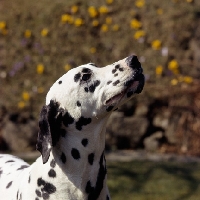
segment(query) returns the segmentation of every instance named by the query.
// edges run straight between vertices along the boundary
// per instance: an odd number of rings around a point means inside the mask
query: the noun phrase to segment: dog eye
[[[84,81],[86,81],[90,79],[91,75],[92,74],[83,74],[82,79]]]

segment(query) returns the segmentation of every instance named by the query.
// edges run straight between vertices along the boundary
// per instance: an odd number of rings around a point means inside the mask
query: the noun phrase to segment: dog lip
[[[144,84],[144,75],[142,74],[138,74],[140,75],[135,76],[128,80],[124,83],[125,88],[120,92],[115,95],[114,95],[105,102],[106,105],[111,105],[115,103],[120,101],[124,96],[124,95],[128,93],[128,92],[139,93],[142,91]]]

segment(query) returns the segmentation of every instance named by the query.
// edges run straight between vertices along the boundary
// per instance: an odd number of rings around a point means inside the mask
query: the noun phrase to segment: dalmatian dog
[[[144,84],[144,77],[142,68],[136,56],[132,55],[126,58],[105,67],[99,68],[93,63],[86,64],[70,70],[56,81],[50,89],[46,97],[46,103],[41,110],[39,121],[39,130],[36,148],[42,155],[31,165],[18,158],[11,155],[0,154],[0,199],[5,200],[110,200],[110,195],[106,183],[107,177],[106,162],[104,154],[105,142],[105,131],[106,123],[112,111],[131,98],[136,94],[142,91]]]

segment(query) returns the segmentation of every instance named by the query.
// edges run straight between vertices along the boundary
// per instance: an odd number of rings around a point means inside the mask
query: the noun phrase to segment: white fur
[[[89,180],[91,187],[100,193],[94,199],[103,200],[110,199],[108,189],[106,183],[106,174],[102,181],[98,174],[105,171],[106,167],[105,159],[102,157],[105,146],[105,128],[108,118],[113,110],[128,100],[126,93],[131,90],[135,92],[140,82],[136,81],[127,89],[124,84],[129,80],[136,76],[136,70],[132,67],[128,66],[127,58],[102,68],[98,68],[89,64],[80,66],[69,71],[57,80],[50,89],[46,98],[46,109],[52,100],[58,102],[59,106],[62,110],[61,114],[68,112],[75,121],[67,127],[62,124],[62,128],[66,130],[67,132],[65,137],[61,137],[53,148],[51,143],[46,144],[48,149],[52,149],[48,158],[45,162],[42,154],[33,164],[26,168],[20,170],[20,167],[28,164],[21,160],[10,155],[0,155],[0,198],[4,200],[40,200],[44,199],[55,200],[90,200],[88,196],[89,194],[86,190],[86,186]],[[90,118],[91,122],[86,125],[82,125],[81,130],[77,129],[76,124],[81,117]],[[82,72],[85,67],[92,72],[90,80],[81,82]],[[88,87],[98,80],[99,83],[92,92],[86,92],[84,87]],[[80,154],[80,158],[76,159],[72,157],[72,149],[77,149]],[[93,152],[94,158],[92,164],[88,164],[89,156]],[[81,76],[78,81],[74,81],[74,76],[80,72]],[[113,71],[118,63],[123,70],[116,70],[115,74]],[[88,143],[85,147],[81,142],[87,138]],[[43,189],[51,184],[50,190]],[[121,81],[114,86],[113,83],[118,80]],[[52,167],[52,160],[55,160],[55,166]],[[81,106],[77,106],[77,101],[81,102]],[[61,157],[62,153],[65,155],[62,161]],[[52,170],[52,176],[49,175],[50,170]],[[44,182],[38,183],[38,180],[43,180]],[[110,110],[105,110],[112,106]],[[108,84],[109,80],[113,82]],[[89,186],[91,194],[92,189]],[[52,177],[55,172],[56,176]],[[96,188],[97,184],[100,189]],[[61,85],[58,81],[62,81]],[[59,112],[58,114],[55,118],[59,116]],[[47,139],[45,135],[44,140]]]

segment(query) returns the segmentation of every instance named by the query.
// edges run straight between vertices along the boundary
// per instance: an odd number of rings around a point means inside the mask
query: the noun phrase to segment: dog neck
[[[57,190],[61,190],[56,193],[56,199],[66,199],[69,195],[70,199],[86,199],[90,200],[101,199],[108,199],[109,197],[106,181],[107,177],[105,155],[104,157],[105,139],[105,124],[108,119],[100,120],[93,120],[89,125],[84,127],[84,131],[80,131],[74,128],[67,127],[67,132],[65,136],[60,138],[58,142],[55,147],[53,147],[52,151],[48,160],[43,166],[41,171],[43,179],[52,181],[57,186]],[[43,162],[40,158],[38,162]],[[46,178],[43,174],[47,174]]]

